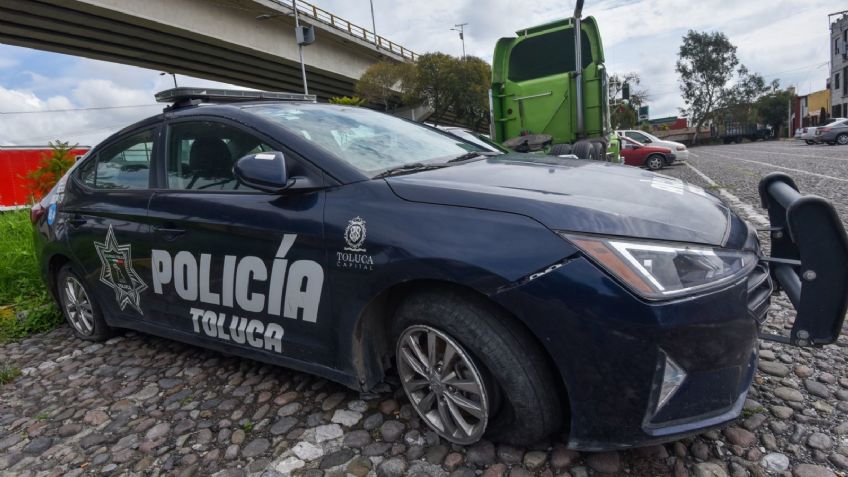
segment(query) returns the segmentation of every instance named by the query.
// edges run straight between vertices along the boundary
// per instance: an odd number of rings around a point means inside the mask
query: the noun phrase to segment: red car
[[[675,159],[675,155],[670,148],[645,145],[625,136],[620,136],[621,142],[621,149],[620,154],[623,156],[625,164],[640,167],[644,166],[651,170],[658,170],[673,163]]]

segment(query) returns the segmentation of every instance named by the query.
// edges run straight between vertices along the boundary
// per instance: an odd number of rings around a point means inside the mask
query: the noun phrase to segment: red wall
[[[0,207],[6,207],[30,204],[30,194],[25,187],[26,183],[25,175],[38,167],[43,157],[50,152],[50,148],[38,148],[24,149],[20,148],[10,149],[0,148]],[[85,154],[88,149],[74,149],[71,154],[78,155]]]

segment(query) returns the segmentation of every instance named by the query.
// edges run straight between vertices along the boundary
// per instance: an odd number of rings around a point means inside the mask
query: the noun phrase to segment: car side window
[[[627,137],[628,137],[642,143],[646,143],[649,142],[647,137],[641,134],[636,132],[629,131],[625,133]]]
[[[209,121],[177,122],[170,127],[168,141],[167,176],[169,189],[210,190],[253,190],[237,181],[233,174],[233,166],[237,160],[248,154],[273,150],[273,148],[251,134],[230,125]]]
[[[154,148],[154,135],[153,130],[146,130],[122,139],[103,149],[81,166],[79,178],[87,186],[98,189],[145,189],[149,187],[149,175],[151,158]]]

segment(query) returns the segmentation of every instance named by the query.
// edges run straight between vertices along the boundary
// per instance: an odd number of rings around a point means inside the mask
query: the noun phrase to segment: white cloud
[[[828,45],[827,14],[834,10],[832,1],[812,0],[803,3],[787,0],[718,0],[695,2],[687,0],[587,0],[583,13],[597,18],[606,51],[608,69],[613,72],[638,72],[649,92],[652,117],[676,114],[681,104],[674,65],[681,38],[688,29],[725,32],[737,47],[741,63],[771,79],[779,76],[783,85],[796,84],[801,92],[821,89],[827,76]],[[157,71],[81,58],[63,62],[54,70],[31,62],[45,60],[45,54],[6,46],[0,48],[0,111],[40,111],[153,103],[154,92],[173,87],[173,78]],[[465,35],[467,53],[491,60],[494,44],[501,37],[514,36],[516,30],[572,15],[573,3],[556,0],[535,0],[531,2],[455,0],[375,0],[377,33],[417,52],[442,51],[459,56],[462,47],[456,32],[450,30],[454,24],[468,22]],[[161,106],[31,114],[0,115],[0,144],[44,143],[55,138],[92,145],[126,125],[158,112]],[[371,25],[370,9],[364,0],[313,0],[319,6],[368,29]],[[180,85],[215,87],[222,83],[177,76]]]

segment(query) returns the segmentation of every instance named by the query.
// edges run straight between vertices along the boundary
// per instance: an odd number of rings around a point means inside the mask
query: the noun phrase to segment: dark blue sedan
[[[44,280],[79,338],[102,341],[117,329],[132,329],[320,375],[366,392],[395,372],[419,417],[446,440],[465,445],[483,438],[528,445],[561,430],[572,448],[590,450],[620,448],[664,441],[726,423],[739,415],[757,365],[757,344],[773,291],[782,287],[799,311],[790,335],[764,337],[799,346],[818,346],[836,340],[845,314],[848,279],[848,247],[841,222],[825,200],[801,196],[789,177],[774,174],[763,179],[760,193],[772,219],[772,257],[764,256],[754,229],[718,199],[701,188],[633,167],[540,155],[493,153],[442,131],[361,108],[317,104],[309,96],[184,89],[162,92],[158,99],[175,103],[160,114],[120,131],[90,151],[31,212]]]

